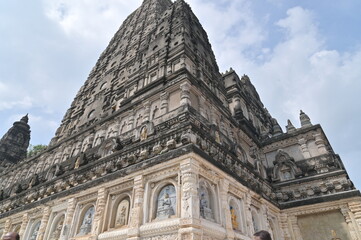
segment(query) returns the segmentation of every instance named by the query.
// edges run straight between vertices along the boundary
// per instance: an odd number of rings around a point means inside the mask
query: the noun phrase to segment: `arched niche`
[[[278,222],[274,219],[269,219],[270,232],[272,236],[272,239],[280,239],[280,236],[279,231],[276,226],[277,226],[279,225],[275,222]]]
[[[275,161],[273,162],[274,166],[273,171],[273,181],[285,181],[293,179],[303,173],[301,171],[295,163],[295,161],[291,156],[290,158],[289,154],[284,151],[280,149],[279,149],[275,157]]]
[[[12,231],[15,232],[19,233],[21,226],[21,224],[18,224],[14,226]],[[1,235],[0,234],[0,236],[1,236]]]
[[[149,193],[147,203],[145,209],[145,215],[144,220],[149,222],[153,220],[157,221],[158,220],[168,219],[169,218],[178,216],[177,195],[178,197],[177,186],[177,182],[172,179],[168,179],[156,184],[150,182],[148,186],[152,189]]]
[[[38,235],[38,232],[40,227],[41,221],[40,219],[36,220],[35,220],[31,226],[28,237],[27,239],[32,240],[36,240]]]
[[[176,215],[176,190],[174,185],[172,184],[167,184],[161,188],[156,196],[155,212],[154,214],[156,219],[162,219],[169,218]]]
[[[229,209],[231,218],[232,228],[237,231],[243,232],[244,230],[244,225],[243,223],[244,221],[242,213],[242,205],[239,199],[237,199],[234,197],[230,197],[228,202],[229,204]]]
[[[261,223],[260,221],[258,212],[254,209],[252,209],[251,212],[253,227],[254,232],[257,232],[261,230]]]
[[[219,222],[218,211],[218,207],[216,198],[216,194],[215,187],[211,185],[206,181],[204,180],[200,180],[199,187],[200,210],[200,216],[205,219],[212,221]]]
[[[94,205],[90,204],[91,205],[86,206],[81,213],[79,220],[80,220],[78,225],[77,232],[76,236],[82,236],[90,234],[94,218],[95,210],[95,209]]]
[[[65,216],[65,214],[63,213],[56,215],[54,219],[50,229],[49,236],[48,240],[56,240],[60,239],[60,238],[64,224]]]
[[[114,205],[112,213],[110,227],[113,228],[120,228],[128,225],[129,218],[130,204],[130,200],[129,196],[125,195],[127,196],[122,196],[118,198],[118,199]]]

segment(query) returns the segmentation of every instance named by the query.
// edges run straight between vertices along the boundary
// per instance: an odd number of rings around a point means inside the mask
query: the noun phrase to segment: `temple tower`
[[[187,3],[182,0],[144,0],[141,6],[126,19],[103,52],[66,113],[48,148],[38,155],[21,161],[22,155],[11,161],[13,165],[3,170],[0,180],[0,234],[17,229],[24,239],[63,239],[82,240],[89,239],[170,240],[193,239],[222,240],[251,239],[254,232],[263,229],[270,231],[275,240],[310,240],[337,237],[344,239],[360,239],[361,209],[360,193],[352,184],[339,156],[335,154],[320,125],[312,123],[306,112],[300,111],[300,127],[289,122],[285,133],[264,106],[248,75],[239,76],[232,68],[220,74],[207,34]],[[24,133],[30,133],[26,117],[11,128],[21,128]],[[22,150],[26,149],[30,136],[26,135]],[[3,139],[18,134],[13,129]]]

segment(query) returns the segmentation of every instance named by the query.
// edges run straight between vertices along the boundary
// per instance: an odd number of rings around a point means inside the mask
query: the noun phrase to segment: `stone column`
[[[144,111],[144,115],[142,120],[142,124],[147,123],[145,122],[149,122],[150,118],[150,103],[151,102],[147,101],[143,103]]]
[[[164,92],[160,94],[160,115],[163,115],[167,113],[168,111],[168,107],[169,93],[165,92]]]
[[[230,210],[229,207],[228,201],[227,201],[229,185],[229,181],[225,179],[222,179],[220,182],[220,188],[221,216],[223,216],[223,217],[222,221],[226,229],[227,240],[230,240],[235,238],[235,234],[233,228]]]
[[[182,162],[180,168],[181,169],[182,187],[181,216],[180,226],[179,233],[179,239],[201,239],[200,220],[200,215],[198,187],[198,171],[199,167],[198,163],[191,159],[187,159]]]
[[[70,231],[72,224],[74,214],[76,205],[76,201],[75,198],[72,198],[68,200],[68,205],[65,218],[64,224],[63,231],[62,235],[60,239],[63,240],[68,239],[69,237]]]
[[[310,158],[311,156],[309,150],[307,146],[306,142],[307,141],[303,138],[299,139],[298,141],[300,145],[300,147],[304,157],[306,158]]]
[[[28,213],[25,213],[22,218],[22,222],[19,232],[19,236],[20,234],[21,239],[24,239],[24,235],[23,237],[24,234],[29,221],[29,217]]]
[[[128,239],[131,240],[139,240],[140,238],[139,234],[140,236],[139,227],[140,227],[142,223],[143,213],[144,191],[144,179],[142,175],[140,175],[135,177],[134,182],[134,202],[133,207],[130,212],[130,219],[128,235]]]
[[[314,135],[315,139],[315,143],[318,148],[319,153],[324,154],[328,153],[326,148],[324,140],[322,139],[322,135],[319,133],[315,134]]]
[[[298,225],[298,223],[297,216],[290,216],[289,218],[289,222],[291,226],[291,229],[293,233],[293,238],[291,239],[296,240],[303,240],[302,237],[300,229]]]
[[[102,188],[98,190],[98,195],[96,204],[95,209],[96,211],[94,216],[93,233],[95,235],[97,235],[101,233],[102,231],[101,227],[102,227],[104,220],[105,208],[106,202],[108,195],[108,191],[104,188]]]
[[[38,233],[36,240],[43,240],[44,238],[46,228],[48,223],[51,210],[50,207],[46,207],[43,209],[43,213],[42,217],[41,222]]]
[[[340,210],[344,217],[346,222],[349,229],[349,230],[351,237],[352,240],[356,240],[361,239],[361,234],[359,230],[358,232],[358,228],[356,223],[352,221],[350,214],[351,213],[349,208],[345,205],[346,206],[342,206]]]
[[[191,105],[190,94],[190,84],[187,82],[185,82],[180,85],[181,93],[181,98],[180,105],[182,106],[187,105]]]

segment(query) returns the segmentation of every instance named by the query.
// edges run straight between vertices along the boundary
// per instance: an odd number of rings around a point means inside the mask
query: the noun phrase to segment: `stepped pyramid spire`
[[[199,78],[211,85],[217,85],[221,78],[207,35],[196,17],[192,12],[188,4],[183,1],[177,1],[173,3],[169,0],[145,0],[140,7],[127,18],[116,33],[103,53],[102,53],[84,85],[82,86],[65,115],[53,141],[54,142],[71,135],[99,120],[103,119],[121,108],[145,90],[148,85],[159,83],[164,84],[172,73],[180,69],[187,68],[194,76]],[[192,60],[195,64],[190,64]]]

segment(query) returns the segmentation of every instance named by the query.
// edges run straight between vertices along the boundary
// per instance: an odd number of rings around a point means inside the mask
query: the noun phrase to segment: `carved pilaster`
[[[264,229],[270,229],[269,220],[268,213],[269,209],[268,206],[263,203],[262,207],[261,208],[262,220],[263,218],[264,224]]]
[[[43,213],[40,226],[39,229],[38,234],[36,239],[39,240],[43,240],[44,238],[46,228],[48,223],[51,210],[50,207],[46,207],[43,209]]]
[[[293,239],[296,240],[303,240],[302,237],[300,229],[298,225],[298,223],[297,216],[290,216],[289,219],[290,224],[292,229],[293,235]]]
[[[101,227],[103,225],[103,221],[104,217],[106,201],[108,195],[108,191],[104,188],[102,188],[98,190],[98,196],[95,209],[96,209],[95,215],[94,215],[93,234],[97,235],[101,233],[102,230]]]
[[[69,232],[71,227],[74,214],[76,205],[76,201],[75,198],[72,198],[68,200],[68,205],[66,213],[66,217],[65,217],[63,233],[61,237],[62,240],[67,239],[68,239]]]
[[[150,103],[151,102],[147,101],[143,104],[144,110],[144,115],[142,121],[142,123],[145,123],[149,121],[150,119],[150,114],[151,110],[150,107]]]
[[[245,205],[246,229],[248,236],[252,236],[254,231],[254,228],[252,218],[251,207],[251,203],[252,199],[250,193],[246,193],[245,196]]]
[[[168,108],[169,102],[168,104],[169,98],[169,93],[165,92],[163,92],[162,94],[161,92],[160,99],[160,115],[163,115],[167,113],[168,112]]]
[[[210,111],[211,117],[210,115],[211,123],[211,124],[216,125],[217,125],[216,116],[216,109],[213,107],[211,107],[211,113]]]
[[[230,182],[225,179],[222,179],[220,182],[220,186],[221,214],[224,218],[222,221],[223,222],[226,229],[227,239],[233,239],[235,238],[235,234],[233,230],[232,220],[231,219],[231,215],[228,202],[227,200],[228,196],[229,183]]]
[[[356,240],[361,239],[361,235],[360,231],[357,230],[357,224],[354,222],[353,222],[351,217],[350,214],[351,213],[349,208],[345,205],[346,206],[342,206],[340,210],[344,217],[346,222],[349,229],[349,230],[351,237],[352,240]]]
[[[4,228],[4,234],[10,232],[11,230],[12,221],[10,218],[6,220]]]
[[[133,111],[129,111],[128,116],[129,114],[128,121],[128,131],[133,129],[135,116],[134,117],[134,113]]]
[[[139,239],[139,228],[142,223],[143,211],[144,191],[144,179],[142,175],[135,177],[134,182],[134,189],[133,187],[134,195],[134,203],[130,213],[130,221],[129,226],[130,228],[128,232],[128,238],[135,239]]]
[[[204,97],[202,96],[200,96],[199,99],[199,109],[201,116],[207,119],[205,108],[205,102],[206,102]]]
[[[300,145],[301,150],[303,154],[304,158],[310,158],[311,156],[309,150],[307,146],[306,142],[307,141],[303,138],[299,139],[298,141]]]
[[[314,135],[315,139],[315,143],[318,148],[319,153],[322,154],[326,154],[327,152],[327,151],[324,140],[322,139],[322,135],[319,133],[315,134]]]
[[[20,237],[23,237],[24,233],[29,221],[29,217],[28,213],[25,213],[22,218],[22,222],[19,232]]]
[[[348,206],[355,222],[356,224],[356,228],[359,233],[361,230],[361,201],[355,201],[353,202],[348,203]]]
[[[181,91],[181,106],[187,105],[191,105],[190,94],[190,84],[187,82],[185,82],[180,85]]]
[[[200,237],[199,232],[197,229],[200,228],[200,213],[199,206],[198,183],[198,171],[199,167],[198,163],[191,159],[187,159],[181,163],[180,170],[181,168],[182,188],[181,215],[181,228],[179,231],[180,239],[197,239]]]
[[[288,218],[286,213],[282,213],[284,214],[280,214],[280,225],[281,233],[283,234],[284,240],[291,240],[291,236],[289,231],[287,219]]]

